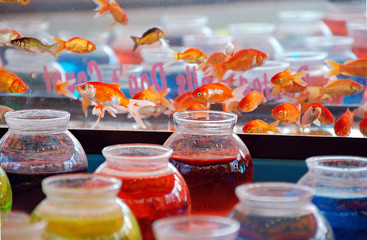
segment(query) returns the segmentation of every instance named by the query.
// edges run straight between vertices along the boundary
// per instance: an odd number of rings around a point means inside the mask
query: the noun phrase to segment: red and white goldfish
[[[97,11],[96,16],[102,15],[103,14],[107,12],[110,12],[112,16],[112,18],[116,21],[108,26],[111,27],[118,23],[122,24],[123,25],[128,25],[128,19],[127,15],[124,11],[119,5],[116,1],[112,0],[109,3],[109,0],[92,0],[99,6],[94,10]]]
[[[1,68],[0,69],[0,91],[10,93],[23,93],[27,91],[28,89],[27,85],[16,75],[5,70]]]
[[[228,70],[237,71],[246,71],[262,65],[265,63],[268,58],[268,54],[259,50],[255,49],[242,49],[237,52],[232,56],[230,57],[224,62],[214,65],[212,69],[214,77],[219,81],[221,81],[223,77]]]
[[[276,121],[270,124],[268,124],[261,120],[257,119],[255,120],[253,120],[247,123],[242,129],[244,133],[266,133],[270,132],[279,133],[281,132],[275,127],[279,124],[279,120]]]
[[[182,52],[183,53],[178,52],[174,52],[175,57],[174,60],[177,61],[181,60],[187,63],[192,64],[199,64],[199,65],[205,62],[208,58],[206,54],[201,50],[197,48],[189,48]]]
[[[339,63],[331,60],[327,60],[327,64],[329,65],[330,69],[329,74],[328,72],[328,77],[331,77],[337,75],[341,73],[345,75],[367,77],[367,58],[361,58],[359,59],[345,62],[344,64]]]
[[[211,54],[208,58],[206,62],[200,64],[198,67],[197,71],[201,70],[205,70],[206,68],[214,65],[220,63],[225,62],[228,58],[229,57],[225,54],[221,52],[214,52],[216,53]]]
[[[147,117],[152,115],[157,116],[164,112],[167,108],[171,107],[169,102],[165,97],[170,91],[169,87],[165,90],[159,93],[155,90],[154,85],[152,85],[147,89],[142,90],[133,96],[132,99],[139,100],[147,100],[151,102],[155,103],[155,106],[146,106],[139,109],[139,112],[142,117]]]
[[[173,102],[171,99],[170,103],[169,110],[166,111],[165,114],[169,115],[174,113],[178,111],[193,110],[209,110],[210,106],[210,104],[199,102],[193,98],[192,93],[193,92],[186,92],[178,96]]]
[[[290,67],[289,67],[283,71],[276,74],[271,78],[271,82],[273,85],[282,86],[288,85],[294,82],[301,86],[307,86],[307,83],[302,80],[301,77],[308,73],[307,72],[307,71],[300,72],[295,74],[291,74]]]
[[[143,33],[142,37],[131,36],[131,39],[134,41],[134,45],[133,50],[134,51],[139,47],[137,46],[143,45],[152,44],[162,39],[164,35],[164,31],[161,29],[157,27],[154,27],[147,30],[147,31]]]
[[[333,115],[328,108],[324,106],[320,103],[316,102],[314,102],[310,103],[301,104],[302,106],[302,112],[304,112],[311,107],[317,107],[321,108],[321,113],[318,119],[322,125],[330,125],[334,124],[335,120],[334,116]]]
[[[3,28],[5,29],[0,29],[0,46],[6,46],[11,47],[11,41],[15,39],[23,37],[16,31],[8,28]]]
[[[367,136],[367,117],[366,117],[360,122],[359,126],[360,132],[361,132],[363,136]]]
[[[59,48],[56,51],[56,53],[58,53],[65,49],[68,51],[76,53],[88,53],[92,52],[96,50],[96,45],[92,42],[88,40],[83,38],[77,37],[72,38],[66,41],[63,40],[55,37],[54,40],[60,44]]]
[[[318,126],[322,125],[321,124],[319,120],[320,115],[321,117],[322,110],[321,108],[315,105],[311,105],[306,111],[302,117],[301,121],[301,125],[304,126],[308,126],[312,124],[313,123],[317,125]]]
[[[194,99],[200,102],[209,103],[229,103],[235,101],[239,101],[243,98],[243,94],[244,90],[249,86],[246,84],[244,85],[234,89],[230,89],[227,85],[220,83],[212,83],[210,84],[206,84],[199,87],[193,91],[192,95]]]
[[[19,38],[12,40],[11,39],[11,43],[12,47],[28,52],[37,53],[43,53],[47,52],[57,58],[57,49],[59,48],[60,44],[61,43],[56,43],[51,45],[47,45],[43,43],[39,40],[35,38],[34,38],[22,37],[24,38]]]
[[[334,127],[334,131],[337,136],[349,136],[353,124],[354,112],[354,110],[352,114],[349,109],[350,108],[348,108],[345,113],[343,113],[340,117],[335,123]]]
[[[27,5],[29,4],[29,0],[0,0],[0,2],[7,3],[9,3],[19,5]]]
[[[272,114],[273,118],[280,121],[281,123],[285,124],[296,123],[298,126],[300,123],[300,117],[301,113],[300,108],[290,103],[284,103],[277,106],[272,110]]]
[[[127,111],[132,115],[135,120],[142,128],[146,128],[145,124],[141,119],[139,112],[139,108],[147,106],[154,106],[155,104],[149,101],[143,100],[138,100],[126,98],[120,89],[120,85],[112,83],[88,82],[76,86],[76,89],[81,96],[87,98],[94,104],[98,107],[95,112],[99,109],[101,110],[98,112],[99,116],[103,116],[104,110],[109,110],[113,113],[118,113]]]
[[[239,103],[238,107],[241,112],[251,112],[255,110],[260,104],[262,102],[266,103],[266,99],[263,94],[263,91],[260,93],[254,90],[249,93],[244,97],[243,97]]]

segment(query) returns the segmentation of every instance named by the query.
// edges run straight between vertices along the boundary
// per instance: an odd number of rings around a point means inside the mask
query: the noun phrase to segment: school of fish
[[[127,98],[121,90],[121,86],[117,83],[89,82],[77,84],[75,79],[56,82],[56,94],[75,99],[74,91],[79,92],[83,112],[87,118],[89,106],[93,106],[92,114],[97,115],[97,119],[92,128],[96,127],[103,117],[106,111],[114,117],[118,114],[128,113],[142,129],[147,127],[141,118],[165,114],[170,115],[177,111],[194,110],[209,110],[212,105],[221,106],[223,111],[232,111],[238,114],[245,114],[256,111],[260,105],[267,102],[264,93],[264,88],[258,91],[249,89],[247,83],[233,88],[234,72],[244,72],[262,66],[269,58],[268,54],[257,49],[236,49],[231,41],[227,41],[222,52],[216,52],[208,56],[199,48],[188,48],[181,52],[168,49],[172,54],[172,59],[169,64],[179,61],[196,65],[196,69],[212,79],[211,83],[204,84],[191,91],[186,91],[174,99],[167,99],[170,88],[158,90],[153,85],[149,86],[137,93],[131,98]],[[325,61],[330,69],[327,77],[331,78],[325,86],[308,86],[303,78],[309,72],[305,71],[294,73],[288,68],[270,77],[272,96],[292,94],[297,94],[292,97],[285,97],[272,109],[267,118],[253,120],[243,124],[242,132],[247,133],[280,133],[278,128],[279,124],[286,125],[292,124],[304,131],[312,125],[321,126],[329,126],[334,125],[334,132],[336,136],[350,136],[356,114],[362,119],[359,124],[359,130],[363,136],[367,136],[367,102],[357,109],[350,110],[348,107],[343,114],[336,119],[327,106],[334,98],[349,96],[363,92],[365,88],[362,84],[350,79],[336,79],[336,75],[343,74],[349,76],[356,76],[367,77],[367,59],[360,58],[356,60],[340,63],[330,60]],[[48,53],[55,57],[62,51],[83,54],[92,52],[97,49],[96,45],[87,39],[76,37],[65,40],[54,37],[54,43],[45,43],[36,38],[23,36],[14,29],[4,28],[0,30],[0,47],[12,48],[31,53]],[[108,13],[114,21],[107,27],[111,27],[117,24],[128,25],[129,21],[126,11],[114,0],[93,0],[97,5],[95,18]],[[0,67],[0,91],[13,94],[23,94],[29,90],[28,84],[14,74],[7,70]],[[163,42],[165,31],[158,27],[148,28],[141,36],[129,36],[134,44],[132,52],[143,46]],[[30,0],[0,0],[0,3],[6,3],[18,5],[30,5]],[[228,72],[232,73],[227,82],[223,80]],[[270,123],[264,122],[271,118]],[[6,105],[2,107],[8,111]]]

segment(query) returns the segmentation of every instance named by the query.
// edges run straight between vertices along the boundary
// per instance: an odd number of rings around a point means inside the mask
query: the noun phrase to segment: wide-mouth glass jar
[[[53,240],[65,240],[76,239],[80,240],[119,239],[137,240],[142,239],[139,227],[135,217],[125,203],[124,203],[116,196],[121,186],[121,181],[115,178],[95,175],[91,174],[67,174],[63,175],[49,177],[42,181],[43,190],[47,196],[36,208],[33,212],[31,217],[33,221],[43,220],[47,223],[44,235],[46,239]]]

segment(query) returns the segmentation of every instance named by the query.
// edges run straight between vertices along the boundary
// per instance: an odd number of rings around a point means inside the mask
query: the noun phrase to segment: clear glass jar
[[[367,41],[366,43],[367,35],[366,22],[365,20],[363,21],[359,21],[351,22],[347,24],[348,35],[352,37],[354,39],[354,43],[352,49],[352,50],[356,55],[359,58],[367,58]]]
[[[165,35],[164,37],[167,41],[171,47],[183,46],[183,39],[184,35],[191,35],[208,36],[212,36],[212,31],[207,25],[208,21],[208,17],[199,15],[178,15],[166,15],[162,16],[161,20],[163,24],[163,28],[165,31]]]
[[[10,212],[12,205],[12,191],[9,180],[4,170],[0,166],[0,216],[1,214],[1,213],[5,213]]]
[[[201,50],[208,56],[215,52],[224,52],[225,50],[226,45],[228,41],[231,41],[231,37],[230,37],[223,35],[216,34],[214,35],[209,35],[211,36],[203,35],[184,35],[183,38],[183,45],[187,48],[198,48]]]
[[[157,220],[154,222],[153,227],[154,233],[157,240],[228,240],[235,240],[237,236],[239,231],[240,225],[237,221],[227,217],[214,216],[208,215],[190,215],[188,216],[182,216],[170,217]]]
[[[182,174],[189,188],[191,197],[192,207],[193,214],[204,214],[227,215],[229,212],[238,201],[234,191],[235,187],[241,184],[252,182],[254,172],[252,159],[246,146],[240,138],[235,134],[234,129],[237,119],[236,114],[219,111],[185,111],[181,112],[177,112],[172,116],[177,127],[175,132],[167,139],[164,145],[173,149],[173,153],[170,159],[170,161]]]
[[[328,220],[333,229],[334,233],[336,239],[367,239],[366,217],[367,205],[367,158],[348,156],[314,156],[306,159],[308,171],[297,183],[315,188],[316,193],[312,201],[323,213]]]
[[[44,220],[47,224],[44,233],[45,238],[49,240],[99,240],[103,239],[110,240],[140,240],[142,239],[139,227],[135,217],[125,203],[123,203],[117,196],[122,182],[118,179],[110,177],[98,176],[90,174],[69,174],[65,175],[49,177],[42,181],[42,186],[47,197],[36,208],[33,212],[31,217],[32,221]]]
[[[21,212],[9,212],[11,213],[1,215],[1,240],[43,240],[42,234],[45,228],[46,224],[44,221],[31,222],[28,214]]]
[[[279,22],[276,28],[275,32],[275,36],[286,51],[297,51],[304,50],[304,38],[311,36],[331,36],[332,34],[330,30],[322,21],[324,14],[318,11],[282,11],[278,13]]]
[[[255,48],[265,52],[269,55],[269,59],[273,60],[281,57],[284,51],[282,46],[279,42],[274,36],[275,25],[270,23],[242,23],[238,24],[229,24],[229,30],[230,34],[233,39],[233,43],[237,49],[242,49]]]
[[[96,169],[95,174],[114,177],[122,180],[123,184],[117,196],[126,203],[135,215],[140,225],[144,240],[154,240],[152,228],[152,224],[155,220],[163,217],[176,215],[189,214],[191,205],[189,190],[181,174],[168,162],[173,150],[159,145],[147,144],[123,144],[110,146],[103,149],[102,153],[107,160],[101,166]]]
[[[332,229],[322,214],[311,201],[314,191],[313,189],[308,187],[291,183],[273,182],[260,183],[243,185],[236,188],[236,194],[241,201],[228,216],[240,222],[241,225],[238,240],[247,239],[267,240],[272,239],[301,239],[328,240],[334,239]]]
[[[41,186],[41,181],[48,176],[58,174],[80,172],[87,172],[88,164],[85,152],[79,142],[67,129],[67,125],[71,114],[65,111],[34,109],[28,110],[12,111],[5,114],[5,119],[9,128],[0,140],[0,164],[7,174],[10,182],[13,193],[13,210],[23,211],[30,213],[34,208],[45,196],[42,191]]]

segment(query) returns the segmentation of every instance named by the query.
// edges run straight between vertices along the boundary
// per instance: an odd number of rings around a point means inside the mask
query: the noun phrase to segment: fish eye
[[[284,114],[283,113],[283,111],[281,110],[277,113],[280,115]]]
[[[82,86],[81,88],[82,90],[86,90],[86,86]]]
[[[347,130],[346,127],[343,127],[343,130],[346,131]]]
[[[200,97],[202,95],[200,91],[198,94],[197,92],[197,96]]]
[[[26,88],[25,87],[23,84],[21,87],[22,90]]]

